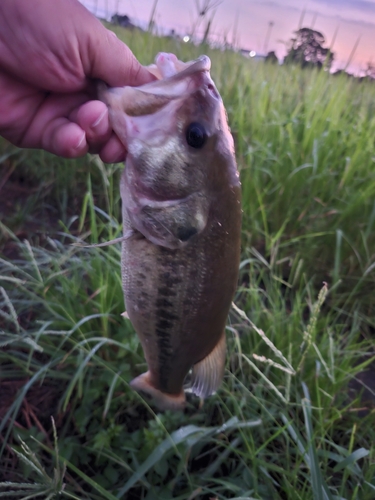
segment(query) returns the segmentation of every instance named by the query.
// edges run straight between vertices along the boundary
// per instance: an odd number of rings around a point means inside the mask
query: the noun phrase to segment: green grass
[[[146,368],[140,344],[129,321],[120,316],[124,309],[121,287],[119,246],[89,249],[70,245],[76,241],[98,242],[117,237],[121,232],[118,180],[122,165],[104,165],[95,157],[70,162],[37,151],[20,151],[3,142],[0,146],[3,173],[11,175],[0,193],[3,199],[13,185],[27,186],[19,197],[14,197],[1,220],[3,256],[0,261],[0,498],[147,499],[351,499],[375,499],[375,405],[361,396],[361,386],[375,399],[374,385],[367,387],[363,375],[374,361],[375,315],[375,85],[317,71],[269,65],[244,59],[240,56],[151,36],[117,30],[144,64],[160,50],[172,51],[186,61],[205,51],[212,58],[212,73],[225,102],[235,140],[243,187],[243,236],[239,286],[227,324],[228,356],[224,383],[217,394],[203,404],[191,397],[185,413],[158,413],[128,386],[130,380]]]

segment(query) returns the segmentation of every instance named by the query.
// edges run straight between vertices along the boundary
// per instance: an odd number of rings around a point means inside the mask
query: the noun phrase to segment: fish
[[[120,188],[122,203],[123,233],[121,263],[122,282],[126,312],[140,340],[148,367],[147,371],[132,380],[130,384],[137,391],[150,397],[160,410],[182,410],[186,403],[186,390],[203,399],[216,392],[223,378],[226,358],[226,321],[237,286],[240,252],[241,224],[241,185],[234,152],[234,145],[222,99],[210,75],[211,62],[207,55],[186,63],[178,60],[174,54],[159,53],[150,69],[158,80],[138,87],[111,88],[102,85],[99,92],[100,98],[108,107],[111,126],[127,151],[126,165],[121,175]],[[186,388],[187,377],[190,381]]]

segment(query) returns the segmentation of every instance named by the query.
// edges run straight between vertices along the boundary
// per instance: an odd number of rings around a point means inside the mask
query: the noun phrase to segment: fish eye
[[[207,137],[205,129],[200,123],[192,122],[187,128],[186,134],[186,138],[188,145],[192,147],[197,149],[202,148],[206,141]]]

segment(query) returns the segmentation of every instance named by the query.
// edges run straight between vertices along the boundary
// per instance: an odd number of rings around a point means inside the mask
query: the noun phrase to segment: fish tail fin
[[[224,374],[226,354],[226,341],[225,330],[224,330],[220,339],[216,346],[203,360],[193,366],[191,380],[191,386],[189,390],[201,398],[205,398],[213,394],[217,390],[221,383]]]
[[[155,387],[154,386],[151,381],[150,372],[148,371],[133,379],[130,383],[130,386],[137,391],[145,393],[152,397],[157,407],[161,410],[183,410],[185,406],[186,399],[185,394],[183,390],[178,394],[171,394],[163,392]]]

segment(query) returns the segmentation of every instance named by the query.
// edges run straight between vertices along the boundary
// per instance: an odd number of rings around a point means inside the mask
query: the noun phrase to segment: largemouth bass
[[[109,88],[101,90],[100,97],[108,105],[110,120],[114,130],[127,149],[128,154],[120,185],[124,234],[122,246],[122,278],[126,311],[140,339],[149,370],[132,380],[131,387],[151,395],[160,409],[181,409],[185,406],[184,380],[191,369],[190,391],[203,399],[217,390],[223,377],[226,353],[225,325],[237,283],[240,252],[241,215],[240,184],[234,153],[234,148],[222,100],[210,76],[210,61],[207,55],[188,63],[181,63],[173,54],[160,53],[151,69],[160,80],[138,87]]]

